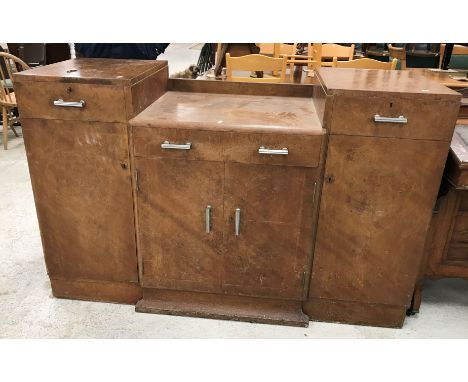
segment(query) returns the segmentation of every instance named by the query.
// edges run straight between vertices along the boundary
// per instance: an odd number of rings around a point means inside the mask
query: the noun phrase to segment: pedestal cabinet
[[[46,264],[54,295],[60,297],[134,303],[142,296],[138,281],[131,174],[127,130],[127,122],[166,91],[167,62],[120,60],[76,59],[38,68],[16,74],[14,79],[36,207]]]
[[[424,243],[457,116],[460,95],[417,74],[399,71],[341,69],[321,69],[318,74],[326,96],[325,126],[330,134],[328,144],[308,302],[304,303],[304,311],[313,319],[385,326],[401,326],[410,303],[423,253]]]
[[[310,99],[169,92],[131,121],[137,196],[138,245],[142,271],[141,280],[145,297],[137,305],[137,310],[302,325],[307,325],[309,318],[302,313],[301,303],[306,297],[312,251],[315,193],[318,180],[323,137],[323,132]]]

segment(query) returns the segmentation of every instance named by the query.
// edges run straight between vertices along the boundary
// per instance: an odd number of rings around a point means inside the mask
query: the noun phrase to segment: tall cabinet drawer
[[[403,138],[441,140],[447,141],[451,139],[459,105],[453,102],[445,101],[424,100],[416,98],[407,98],[388,95],[379,97],[359,96],[350,96],[336,97],[331,127],[331,134]],[[440,110],[448,111],[441,114]]]
[[[118,85],[84,84],[68,82],[30,82],[15,82],[16,91],[21,94],[22,98],[21,103],[21,116],[24,118],[30,118],[72,120],[110,122],[126,122],[127,118],[126,114],[124,88]]]

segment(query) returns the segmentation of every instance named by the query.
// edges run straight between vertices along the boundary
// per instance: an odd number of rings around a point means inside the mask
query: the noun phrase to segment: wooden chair
[[[336,57],[333,58],[332,66],[338,68],[352,68],[371,69],[375,69],[396,70],[397,60],[395,57],[391,62],[384,62],[368,58],[363,58],[354,60],[346,61],[338,61]]]
[[[355,43],[348,47],[336,44],[322,44],[322,59],[326,58],[330,59],[335,57],[341,60],[352,60],[354,55]],[[326,61],[322,61],[321,66],[333,66],[332,62]]]
[[[321,60],[322,44],[314,44],[308,43],[308,55],[299,55],[295,54],[297,49],[296,48],[296,44],[294,44],[294,49],[292,53],[284,53],[280,56],[287,58],[287,65],[289,66],[290,80],[293,83],[294,74],[294,70],[295,66],[308,66],[308,71],[313,72],[313,70],[321,66]]]
[[[226,53],[226,70],[227,80],[241,82],[252,82],[275,83],[285,82],[286,64],[286,58],[274,58],[259,54],[254,54],[237,57],[231,57],[229,53]],[[256,71],[272,71],[270,72],[280,71],[280,76],[278,77],[255,78],[249,77],[243,77],[233,76],[233,71],[245,71],[249,72]]]
[[[389,42],[388,46],[387,44],[390,58],[394,59],[399,59],[400,61],[400,69],[405,71],[406,67],[406,47],[395,47],[391,44]]]
[[[7,150],[8,138],[8,126],[12,129],[16,137],[19,137],[13,125],[18,119],[11,114],[17,106],[16,100],[13,88],[13,73],[23,70],[29,69],[29,66],[22,60],[8,53],[0,52],[0,105],[2,109],[3,139],[4,149]]]

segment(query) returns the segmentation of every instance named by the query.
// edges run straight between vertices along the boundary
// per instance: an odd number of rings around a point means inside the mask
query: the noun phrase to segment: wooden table
[[[429,78],[433,79],[441,84],[453,89],[456,90],[463,88],[468,88],[468,81],[462,81],[451,78],[450,76],[455,75],[459,75],[461,74],[454,73],[450,74],[431,71],[426,68],[408,68],[407,70],[414,72],[419,72]]]

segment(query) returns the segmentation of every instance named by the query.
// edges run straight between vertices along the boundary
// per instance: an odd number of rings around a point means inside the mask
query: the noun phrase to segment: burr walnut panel
[[[456,121],[457,111],[459,107],[456,103],[448,101],[440,101],[436,103],[432,100],[410,99],[404,99],[384,95],[371,97],[367,96],[348,96],[339,97],[335,100],[334,113],[331,126],[331,133],[336,134],[402,138],[440,140],[450,141],[453,133],[453,127]],[[395,118],[402,116],[407,119],[407,123],[374,122],[374,115]],[[447,119],[447,114],[439,112],[441,107],[453,116]]]
[[[318,226],[310,291],[310,297],[349,301],[355,301],[402,306],[408,306],[422,256],[425,238],[443,169],[443,160],[448,150],[447,142],[352,136],[330,136]]]
[[[125,124],[95,123],[73,121],[28,119],[23,118],[22,123],[26,149],[44,250],[48,272],[51,277],[61,277],[115,281],[138,281],[136,259],[135,234],[133,222],[133,213],[131,179],[129,167],[126,128]],[[107,237],[113,240],[102,240]]]
[[[146,287],[200,291],[207,292],[221,292],[221,275],[222,257],[221,250],[223,215],[222,195],[224,170],[223,163],[204,161],[190,161],[178,159],[149,159],[137,158],[135,164],[138,175],[138,189],[137,193],[138,203],[139,251],[143,265],[143,274],[142,285]],[[208,205],[211,205],[211,232],[206,232],[205,212]]]

